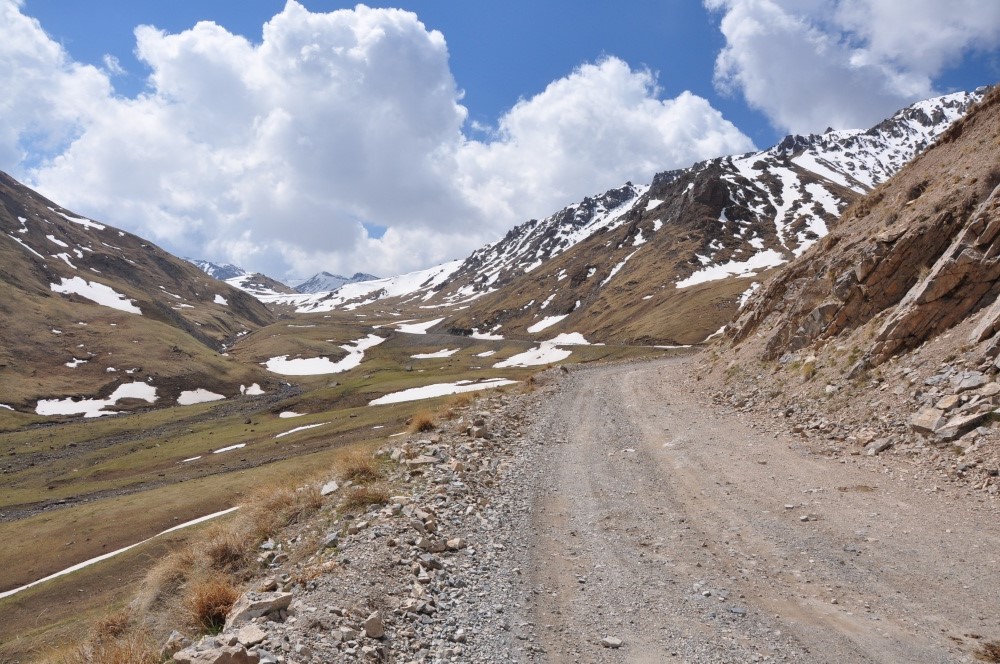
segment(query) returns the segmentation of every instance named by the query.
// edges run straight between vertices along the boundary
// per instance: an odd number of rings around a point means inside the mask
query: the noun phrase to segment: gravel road
[[[983,643],[1000,638],[996,591],[1000,586],[1000,525],[995,504],[955,492],[950,494],[911,481],[906,471],[862,458],[833,460],[814,453],[796,437],[768,429],[772,424],[712,403],[705,389],[693,389],[693,358],[678,358],[661,362],[594,367],[563,374],[541,394],[525,434],[528,456],[505,490],[530,507],[500,538],[513,541],[510,565],[521,566],[522,588],[512,595],[508,618],[524,632],[519,638],[532,644],[515,658],[551,662],[971,662]]]

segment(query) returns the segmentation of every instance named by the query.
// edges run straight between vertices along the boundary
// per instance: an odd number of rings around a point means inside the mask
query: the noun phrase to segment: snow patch
[[[459,351],[460,347],[455,349],[443,349],[439,351],[431,353],[419,354],[411,355],[411,358],[416,359],[433,359],[450,357]]]
[[[50,284],[51,290],[58,293],[71,294],[76,294],[95,303],[129,313],[142,314],[141,310],[126,296],[115,291],[107,285],[97,282],[90,282],[77,276],[69,279],[61,277],[61,284]]]
[[[190,405],[221,400],[227,398],[223,395],[215,393],[202,388],[195,389],[197,390],[182,391],[177,400],[178,405]]]
[[[571,350],[559,348],[553,344],[546,342],[537,347],[512,356],[504,360],[493,365],[494,368],[526,367],[533,366],[545,365],[561,361],[567,358],[572,354]]]
[[[403,324],[401,323],[396,325],[396,329],[401,333],[414,334],[426,334],[428,329],[436,325],[445,319],[443,318],[439,318],[434,320],[418,323]]]
[[[135,382],[121,385],[106,399],[82,399],[78,401],[72,398],[58,399],[43,399],[38,401],[35,410],[36,414],[45,416],[64,415],[82,415],[87,418],[93,418],[116,413],[112,411],[104,411],[105,408],[116,405],[121,399],[140,399],[152,404],[158,399],[155,387],[142,382]]]
[[[551,339],[542,343],[554,345],[591,345],[580,332],[575,332],[573,333],[562,333]]]
[[[226,298],[220,294],[215,294],[213,302],[220,305],[228,306],[228,302]]]
[[[475,328],[470,336],[474,339],[485,340],[504,340],[504,337],[501,335],[489,333],[482,333],[478,331],[478,328]]]
[[[772,249],[768,249],[753,256],[745,261],[732,261],[719,265],[710,265],[694,273],[686,279],[676,282],[676,288],[680,289],[711,281],[734,277],[743,277],[753,275],[759,270],[784,264],[786,259],[778,252]]]
[[[549,316],[527,328],[527,332],[532,334],[537,333],[560,322],[568,316],[568,314],[562,314],[564,315],[553,316]]]
[[[323,426],[330,423],[328,422],[321,423],[301,426],[282,433],[277,434],[274,439],[276,439],[296,433],[302,431]]]
[[[83,226],[86,228],[91,228],[97,230],[105,230],[106,226],[83,217],[75,217],[58,211],[53,208],[49,207],[50,210],[63,217],[70,222]],[[125,234],[119,231],[120,235],[124,235]]]
[[[369,406],[398,403],[432,398],[454,394],[499,387],[516,383],[517,381],[505,379],[490,379],[478,382],[474,382],[466,380],[449,383],[436,384],[413,388],[385,395],[369,402]]]
[[[360,339],[348,344],[339,346],[349,354],[336,362],[324,357],[288,359],[287,355],[271,358],[264,363],[269,371],[283,375],[320,375],[345,372],[358,366],[363,359],[366,350],[387,340],[374,334],[369,334],[366,338]]]

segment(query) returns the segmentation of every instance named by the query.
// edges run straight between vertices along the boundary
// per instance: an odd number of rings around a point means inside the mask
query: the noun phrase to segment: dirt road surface
[[[571,372],[544,401],[529,434],[539,444],[530,477],[532,509],[524,524],[525,619],[542,651],[533,657],[546,662],[973,662],[985,643],[1000,639],[1000,525],[996,505],[914,483],[902,469],[855,457],[843,461],[816,455],[797,436],[768,431],[762,422],[713,403],[694,387],[691,359],[679,358],[662,362],[599,367]]]

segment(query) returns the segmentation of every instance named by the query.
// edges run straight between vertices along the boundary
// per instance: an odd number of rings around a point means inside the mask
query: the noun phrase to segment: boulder
[[[944,412],[940,409],[929,407],[925,407],[920,409],[911,419],[910,428],[915,431],[922,433],[934,433],[937,429],[945,424]]]
[[[205,638],[195,645],[187,647],[173,655],[173,661],[182,664],[258,664],[261,658],[255,653],[249,653],[242,645],[220,645],[216,639]]]
[[[935,431],[935,435],[940,439],[945,440],[952,440],[975,428],[988,418],[989,412],[984,413],[978,413],[955,416],[942,426],[938,427]]]
[[[288,608],[292,600],[292,593],[284,592],[255,592],[251,591],[244,594],[237,600],[227,616],[226,627],[229,628],[249,621],[255,618]]]

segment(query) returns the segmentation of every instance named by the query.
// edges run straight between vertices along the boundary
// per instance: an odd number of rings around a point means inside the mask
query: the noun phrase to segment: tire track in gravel
[[[571,372],[539,406],[531,435],[539,444],[533,463],[531,520],[525,524],[525,580],[531,589],[527,619],[535,626],[545,662],[946,662],[973,661],[977,638],[1000,638],[1000,619],[995,608],[1000,540],[995,509],[963,507],[869,468],[816,456],[793,438],[766,433],[743,416],[716,405],[688,386],[692,357],[653,363],[597,367]],[[604,637],[621,638],[620,649],[601,645]]]

